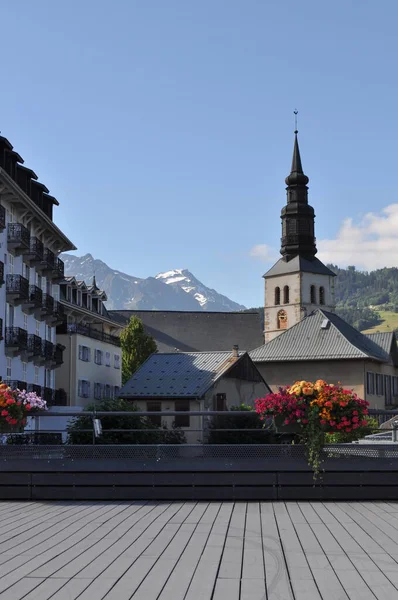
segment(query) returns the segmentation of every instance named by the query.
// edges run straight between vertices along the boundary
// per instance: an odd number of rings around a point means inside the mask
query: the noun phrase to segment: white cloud
[[[277,254],[274,249],[269,246],[265,244],[258,244],[253,247],[250,251],[250,256],[254,258],[259,259],[262,261],[267,263],[276,260]]]
[[[378,213],[367,213],[359,222],[355,223],[352,217],[343,220],[341,227],[335,239],[317,240],[318,258],[325,263],[332,263],[342,267],[353,265],[359,269],[372,270],[384,267],[398,266],[398,202],[387,206]],[[278,254],[274,249],[264,244],[258,244],[251,249],[250,256],[268,263],[277,260]]]
[[[345,219],[335,239],[321,240],[317,242],[319,260],[325,263],[333,263],[340,266],[354,265],[361,269],[372,270],[388,266],[398,266],[398,204],[392,204],[382,209],[381,213],[367,213],[359,223],[354,223],[352,218]]]

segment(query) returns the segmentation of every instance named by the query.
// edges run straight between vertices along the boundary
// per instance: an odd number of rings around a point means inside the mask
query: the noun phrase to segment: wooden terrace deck
[[[279,502],[275,503],[241,502],[19,502],[0,502],[0,600],[128,600],[337,600],[398,600],[398,503],[382,502]]]

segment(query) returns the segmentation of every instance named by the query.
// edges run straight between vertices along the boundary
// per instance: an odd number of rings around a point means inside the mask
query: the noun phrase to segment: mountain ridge
[[[90,283],[95,273],[97,285],[106,292],[108,297],[107,308],[111,310],[158,310],[230,312],[244,310],[246,307],[229,299],[228,297],[205,285],[187,269],[175,269],[144,278],[136,277],[110,267],[103,261],[95,258],[89,253],[80,257],[65,253],[61,257],[65,265],[65,276],[72,276]]]

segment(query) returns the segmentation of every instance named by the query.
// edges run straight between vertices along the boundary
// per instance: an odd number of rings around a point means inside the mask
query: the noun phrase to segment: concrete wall
[[[369,401],[371,408],[384,409],[385,405],[384,396],[368,395],[366,388],[366,371],[398,376],[398,369],[391,365],[370,361],[354,360],[334,361],[304,361],[256,363],[258,369],[273,391],[277,391],[278,387],[289,385],[298,380],[305,380],[314,381],[321,378],[329,383],[336,384],[340,382],[344,387],[351,389],[360,397]]]
[[[115,386],[121,388],[121,348],[112,344],[77,334],[65,334],[63,335],[58,335],[58,341],[66,347],[64,354],[64,364],[57,370],[56,377],[56,383],[58,388],[63,388],[67,393],[68,397],[68,401],[71,406],[85,406],[90,403],[94,402],[94,383],[107,384],[111,386],[113,392]],[[79,386],[78,382],[83,379],[90,381],[90,394],[88,398],[83,398],[79,397],[78,392]],[[88,346],[91,351],[90,361],[87,362],[79,359],[79,345]],[[103,352],[103,363],[99,365],[95,363],[95,351],[97,348]],[[111,362],[109,368],[105,363],[105,352],[111,353]],[[120,369],[115,368],[115,355],[120,355]]]

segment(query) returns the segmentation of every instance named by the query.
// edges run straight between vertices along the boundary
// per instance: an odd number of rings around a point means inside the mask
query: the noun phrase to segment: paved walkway
[[[0,506],[0,600],[103,600],[287,600],[398,600],[398,503],[326,503],[290,502],[286,503],[150,502],[79,502],[35,503],[3,502]]]

